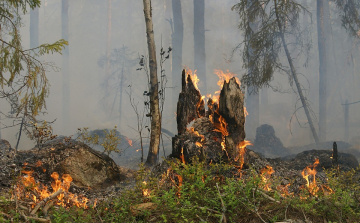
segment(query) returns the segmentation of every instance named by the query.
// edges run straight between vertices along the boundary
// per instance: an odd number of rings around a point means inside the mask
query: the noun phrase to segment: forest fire
[[[53,172],[51,175],[54,181],[51,183],[52,191],[49,190],[48,187],[36,181],[33,176],[34,170],[22,170],[21,173],[24,174],[19,181],[16,186],[15,191],[15,195],[18,200],[25,200],[30,199],[32,200],[31,204],[32,208],[39,205],[41,202],[46,203],[55,198],[54,205],[65,207],[77,206],[85,209],[88,208],[87,204],[89,200],[85,197],[79,197],[69,192],[70,185],[72,181],[72,177],[68,174],[63,174],[61,178],[62,180],[59,179],[59,175],[57,172]],[[41,163],[38,162],[36,165],[38,168]]]

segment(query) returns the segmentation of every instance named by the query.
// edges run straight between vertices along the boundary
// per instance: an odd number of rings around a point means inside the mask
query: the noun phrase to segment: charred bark
[[[201,95],[199,91],[195,87],[189,74],[187,77],[184,69],[182,72],[182,90],[179,96],[177,107],[177,123],[178,135],[185,134],[186,130],[188,123],[189,123],[197,118],[205,116],[204,100],[201,100]]]
[[[244,126],[245,122],[244,107],[244,96],[242,92],[238,83],[237,83],[235,78],[231,78],[227,84],[225,80],[220,94],[219,105],[219,114],[226,120],[227,126],[227,130],[229,134],[226,138],[226,143],[229,150],[235,151],[240,142],[242,142],[245,138],[245,133]]]

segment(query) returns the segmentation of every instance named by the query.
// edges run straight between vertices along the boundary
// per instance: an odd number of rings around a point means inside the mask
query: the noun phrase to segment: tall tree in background
[[[151,0],[143,0],[144,10],[144,14],[146,26],[147,40],[149,56],[150,83],[150,113],[151,123],[150,144],[148,156],[145,164],[149,166],[155,165],[157,161],[157,156],[159,151],[161,128],[161,118],[159,106],[158,86],[157,67],[156,54],[154,34],[153,28],[152,15]]]
[[[176,87],[172,92],[172,107],[173,113],[176,112],[176,104],[178,100],[179,90],[180,92],[180,86],[177,86],[181,78],[182,66],[182,56],[183,34],[183,29],[184,31],[182,13],[181,0],[172,0],[173,22],[173,32],[171,36],[172,38],[172,49],[173,47],[172,56],[172,87]],[[172,130],[176,132],[176,122],[173,121],[174,125]]]
[[[299,17],[300,13],[308,14],[307,9],[293,0],[283,1],[276,0],[263,2],[256,0],[244,0],[232,7],[237,11],[240,17],[239,29],[244,32],[244,41],[238,46],[243,46],[242,52],[243,58],[243,67],[252,72],[243,75],[241,82],[248,87],[252,87],[254,92],[258,92],[261,87],[268,86],[273,77],[274,71],[282,72],[289,76],[290,83],[294,81],[312,133],[316,143],[319,140],[313,124],[308,107],[308,104],[305,97],[294,66],[293,61],[288,48],[287,38],[296,39],[300,40],[295,47],[299,47],[301,52],[309,53],[310,43],[300,26]],[[284,66],[280,60],[280,53],[285,52],[289,67]],[[251,25],[257,20],[258,26],[256,32]]]
[[[39,46],[39,8],[37,7],[35,8],[30,10],[30,48],[35,48]]]
[[[200,91],[204,94],[206,94],[207,90],[206,73],[206,65],[205,42],[205,25],[204,27],[205,21],[204,23],[205,17],[205,1],[203,0],[195,0],[193,1],[194,5],[194,67],[197,71],[197,75],[201,81],[202,84],[199,87]]]
[[[326,141],[326,119],[327,85],[327,65],[326,42],[326,38],[327,34],[325,32],[325,28],[326,24],[324,23],[329,22],[325,19],[324,10],[324,5],[328,2],[324,0],[317,0],[317,28],[318,44],[319,66],[319,141]]]
[[[62,61],[62,92],[63,90],[62,97],[62,111],[63,127],[63,131],[67,130],[69,123],[70,115],[70,85],[69,64],[69,46],[68,46],[63,50]],[[68,16],[69,0],[62,0],[61,23],[62,21],[62,39],[64,39],[69,40],[68,23]]]
[[[247,138],[253,140],[255,139],[256,129],[259,125],[259,92],[255,90],[253,86],[248,86],[247,89],[247,94],[245,99],[246,101],[246,108],[249,114],[246,118],[246,121],[245,126],[246,130]],[[248,19],[249,23],[249,27],[253,30],[248,34],[251,35],[256,32],[257,28],[257,24],[256,21],[251,21],[253,20]],[[257,69],[250,66],[249,65],[248,71],[249,75],[253,75],[252,69]],[[248,49],[251,58],[253,53],[254,49],[252,49],[251,44]],[[251,40],[252,36],[249,36],[248,35],[247,39]],[[250,0],[248,4],[249,4],[249,7],[253,2]]]
[[[111,21],[112,17],[111,13],[112,3],[111,5],[112,1],[110,0],[108,0],[107,3],[107,32],[106,49],[106,53],[107,61],[105,69],[106,69],[106,76],[109,76],[111,72],[110,71],[110,65],[111,43]]]

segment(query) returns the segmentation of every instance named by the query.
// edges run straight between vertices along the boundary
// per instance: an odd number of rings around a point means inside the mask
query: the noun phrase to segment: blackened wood
[[[185,70],[183,70],[182,75],[182,90],[179,95],[179,98],[177,106],[177,127],[179,135],[185,133],[187,125],[192,121],[200,117],[205,115],[204,102],[201,102],[201,95],[199,91],[195,87],[189,74],[186,76]]]
[[[229,134],[226,139],[228,141],[234,144],[231,146],[236,146],[245,139],[245,131],[244,126],[245,122],[244,107],[244,96],[242,92],[238,83],[237,83],[235,78],[231,78],[228,82],[224,81],[224,84],[220,94],[219,105],[219,114],[226,120],[227,124],[227,130]]]
[[[333,148],[332,153],[333,151],[332,156],[332,163],[333,167],[336,167],[338,164],[338,155],[337,144],[335,141],[333,144]]]

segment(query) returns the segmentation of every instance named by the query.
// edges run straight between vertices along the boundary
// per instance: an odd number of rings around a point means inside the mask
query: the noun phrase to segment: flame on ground
[[[267,165],[267,166],[261,169],[260,172],[262,180],[262,181],[264,184],[263,189],[267,191],[271,191],[271,186],[270,188],[271,182],[269,182],[271,174],[273,174],[275,172],[271,166]]]
[[[18,200],[23,200],[29,198],[33,201],[32,206],[33,207],[40,202],[50,196],[62,188],[63,192],[58,195],[55,204],[56,205],[64,207],[69,207],[74,205],[85,209],[88,207],[87,204],[89,200],[85,197],[79,197],[69,192],[70,184],[73,179],[69,174],[62,174],[62,180],[59,179],[59,174],[56,172],[52,172],[51,177],[55,180],[51,183],[52,191],[49,190],[48,187],[36,181],[33,176],[34,170],[22,170],[21,172],[23,175],[20,180],[16,185],[15,194]],[[41,162],[39,162],[36,165],[38,168]]]
[[[246,140],[245,140],[241,142],[240,142],[237,148],[238,148],[238,155],[235,159],[235,161],[239,161],[238,172],[239,170],[240,176],[241,178],[241,171],[243,167],[245,160],[246,146],[249,145],[253,145],[250,141]]]
[[[302,175],[305,180],[307,181],[306,186],[308,189],[310,194],[314,196],[316,196],[317,193],[319,189],[317,185],[315,176],[317,172],[316,169],[316,168],[319,163],[319,159],[317,158],[316,158],[314,163],[313,164],[308,166],[302,171]],[[313,180],[311,181],[309,180],[309,176],[312,176]]]

